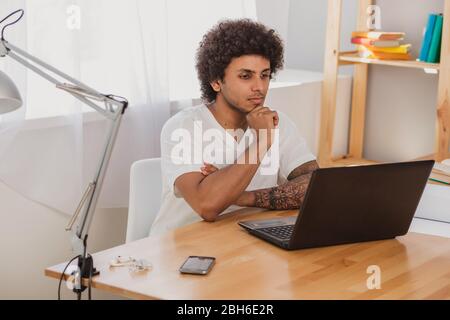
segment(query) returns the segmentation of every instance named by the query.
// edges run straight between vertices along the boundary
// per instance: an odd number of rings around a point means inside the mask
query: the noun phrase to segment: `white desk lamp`
[[[79,271],[75,275],[75,286],[73,290],[81,299],[81,294],[87,287],[83,285],[81,278],[89,278],[98,273],[94,268],[92,258],[87,252],[87,242],[88,234],[108,164],[113,148],[123,114],[128,105],[128,101],[124,98],[112,95],[105,95],[98,92],[11,44],[4,39],[4,32],[5,28],[16,23],[23,17],[24,10],[17,10],[1,20],[0,24],[13,15],[20,13],[20,17],[15,21],[4,26],[1,31],[0,50],[0,57],[10,57],[54,84],[58,88],[67,92],[76,98],[94,109],[111,121],[109,133],[95,177],[88,186],[80,202],[66,229],[70,231],[77,220],[78,222],[72,238],[72,248],[77,255],[72,261],[78,258]],[[11,79],[4,73],[0,71],[0,114],[13,111],[21,107],[22,101],[19,91]],[[64,79],[69,83],[60,82],[57,77]],[[81,217],[77,219],[81,211]]]
[[[22,103],[19,91],[15,85],[7,75],[0,70],[0,114],[3,114],[14,111],[21,107]]]

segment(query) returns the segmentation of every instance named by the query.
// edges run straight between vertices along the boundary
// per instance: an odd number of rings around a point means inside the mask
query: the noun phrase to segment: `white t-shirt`
[[[214,165],[220,169],[233,163],[255,139],[251,129],[240,133],[237,141],[220,125],[205,104],[184,109],[168,120],[162,129],[161,138],[162,199],[161,206],[150,231],[151,235],[164,233],[169,230],[198,221],[202,219],[175,190],[174,185],[175,180],[183,174],[190,172],[199,172],[205,161]],[[248,191],[272,187],[287,182],[288,175],[297,167],[304,163],[315,160],[314,156],[309,150],[304,139],[299,133],[294,123],[285,115],[278,111],[279,119],[278,132],[273,144],[266,154],[255,175],[246,189]],[[240,207],[232,205],[220,214],[222,214],[239,209]]]

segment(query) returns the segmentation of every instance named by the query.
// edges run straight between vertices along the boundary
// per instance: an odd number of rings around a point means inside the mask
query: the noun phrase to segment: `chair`
[[[148,236],[152,224],[159,210],[161,203],[162,182],[160,162],[160,158],[155,158],[151,159],[146,159],[137,161],[132,164],[130,172],[130,189],[129,206],[127,227],[126,238],[126,242],[137,240]]]

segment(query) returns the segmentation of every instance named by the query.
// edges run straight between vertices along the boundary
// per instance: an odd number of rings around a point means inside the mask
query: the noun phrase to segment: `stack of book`
[[[418,61],[419,60],[424,62],[437,63],[440,61],[440,57],[441,39],[443,23],[443,18],[442,14],[430,14],[428,20],[426,28]]]
[[[351,42],[357,45],[358,55],[363,58],[397,60],[412,60],[410,53],[411,45],[409,44],[401,44],[401,39],[402,41],[406,33],[400,32],[392,32],[370,31],[366,32],[360,31],[352,32],[352,37]]]

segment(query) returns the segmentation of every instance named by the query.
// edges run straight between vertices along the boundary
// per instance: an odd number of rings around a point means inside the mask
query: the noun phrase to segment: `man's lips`
[[[254,103],[262,103],[264,99],[260,97],[261,98],[255,98],[247,99],[250,101]]]

